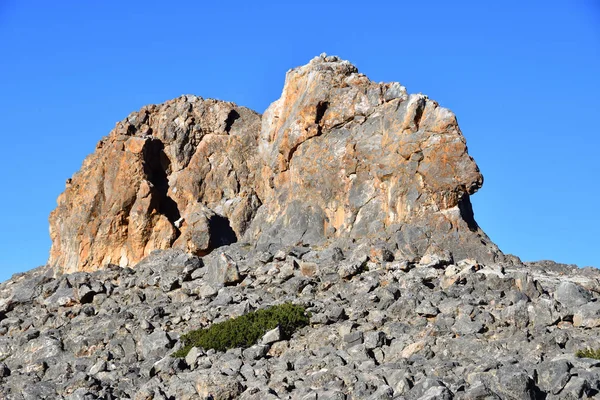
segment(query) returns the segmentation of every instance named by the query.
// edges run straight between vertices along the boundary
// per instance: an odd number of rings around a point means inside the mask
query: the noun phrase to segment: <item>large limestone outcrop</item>
[[[58,199],[58,207],[50,214],[50,231],[52,245],[49,263],[61,271],[93,270],[110,263],[125,266],[133,265],[153,250],[177,247],[195,254],[202,254],[217,246],[233,242],[244,233],[260,202],[254,191],[255,184],[253,174],[261,116],[250,110],[230,103],[203,99],[193,96],[183,96],[163,104],[144,107],[120,122],[110,134],[99,142],[94,153],[86,158],[80,171],[67,182],[67,188]]]
[[[482,245],[481,240],[489,241],[474,222],[469,196],[482,186],[483,179],[476,164],[468,154],[465,140],[460,131],[454,114],[421,94],[407,94],[406,89],[398,83],[376,84],[363,75],[351,64],[333,57],[313,59],[308,65],[289,71],[281,98],[270,106],[263,116],[258,152],[264,165],[261,170],[262,181],[270,181],[260,193],[264,205],[253,222],[252,236],[260,238],[261,243],[280,241],[285,244],[314,243],[330,237],[372,238],[395,242],[406,255],[423,254],[432,242],[449,249],[459,256],[474,256],[488,260],[497,252],[497,247]]]
[[[472,257],[489,262],[502,255],[476,224],[468,197],[482,186],[483,178],[468,151],[454,114],[421,94],[408,94],[400,83],[380,84],[372,82],[348,62],[323,55],[312,60],[308,65],[288,71],[282,97],[271,105],[263,116],[231,103],[185,96],[160,105],[146,106],[120,123],[85,161],[81,170],[70,180],[49,220],[53,243],[49,263],[59,272],[97,269],[109,263],[131,266],[154,249],[176,247],[201,256],[216,247],[242,238],[259,246],[313,244],[339,239],[381,241],[407,257],[423,256],[429,248],[450,250],[457,258]]]

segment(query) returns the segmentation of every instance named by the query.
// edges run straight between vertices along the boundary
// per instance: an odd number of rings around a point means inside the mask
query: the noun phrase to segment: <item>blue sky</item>
[[[411,92],[423,92],[455,112],[471,153],[485,176],[484,187],[472,197],[477,221],[504,252],[516,254],[524,260],[546,259],[600,267],[599,173],[600,115],[600,4],[596,1],[477,1],[306,1],[300,2],[252,1],[207,2],[191,1],[56,1],[0,0],[0,130],[4,173],[0,201],[0,282],[14,273],[45,264],[50,246],[47,218],[68,178],[77,171],[98,140],[133,110],[187,93],[233,101],[261,112],[280,95],[286,71],[325,51],[351,61],[374,81],[400,81]]]

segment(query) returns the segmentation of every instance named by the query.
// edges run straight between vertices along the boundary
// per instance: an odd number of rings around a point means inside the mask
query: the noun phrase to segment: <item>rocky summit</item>
[[[118,123],[114,130],[99,142],[94,153],[86,159],[80,171],[71,178],[50,217],[51,252],[49,264],[60,272],[92,271],[112,263],[129,268],[156,249],[178,248],[201,257],[221,245],[243,240],[269,251],[284,246],[304,244],[315,245],[362,240],[386,242],[391,252],[408,259],[423,256],[430,247],[446,249],[459,258],[474,258],[485,263],[501,260],[502,254],[475,223],[469,196],[482,186],[483,178],[468,151],[454,114],[421,94],[409,94],[400,83],[373,83],[348,62],[323,55],[287,73],[282,96],[261,115],[227,102],[184,96],[160,105],[147,106]]]
[[[400,83],[373,83],[348,62],[324,54],[287,73],[283,94],[263,115],[228,102],[185,96],[129,114],[96,148],[70,180],[50,218],[51,252],[48,264],[0,283],[0,399],[134,399],[138,400],[249,399],[349,400],[554,399],[594,398],[600,396],[600,270],[546,261],[523,263],[518,257],[502,253],[476,224],[469,197],[484,183],[452,113],[421,94],[409,94]],[[236,320],[251,325],[252,315],[276,315],[274,310],[294,309],[303,322],[293,329],[286,323],[263,330],[235,324]],[[215,348],[190,340],[220,326],[228,326],[227,335],[242,335],[249,330],[256,339],[212,337]]]

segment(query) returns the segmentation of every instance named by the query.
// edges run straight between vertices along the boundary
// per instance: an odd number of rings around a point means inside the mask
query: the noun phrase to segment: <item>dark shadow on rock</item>
[[[225,122],[226,123],[225,130],[228,134],[229,133],[233,124],[236,120],[240,118],[240,114],[235,110],[231,110],[229,113],[227,118]]]
[[[462,217],[465,222],[466,222],[469,229],[474,232],[479,229],[478,225],[474,218],[474,214],[471,202],[470,203],[470,198],[468,194],[464,194],[461,198],[458,203],[459,210]]]
[[[157,203],[155,206],[160,214],[164,214],[173,225],[181,217],[180,212],[176,203],[168,194],[169,185],[167,173],[170,163],[168,158],[164,153],[164,145],[160,140],[154,139],[149,143],[144,155],[144,171],[149,180],[152,184],[157,194]]]
[[[217,214],[215,214],[208,220],[210,235],[210,243],[209,247],[213,249],[222,246],[228,245],[237,242],[237,237],[235,232],[231,227],[228,219],[227,218]]]
[[[317,105],[316,110],[315,124],[319,125],[326,111],[329,106],[329,102],[319,102]]]

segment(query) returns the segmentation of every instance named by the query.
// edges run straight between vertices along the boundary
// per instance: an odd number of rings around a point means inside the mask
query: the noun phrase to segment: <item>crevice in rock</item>
[[[326,102],[319,102],[316,107],[316,112],[315,123],[320,126],[320,123],[330,103]]]
[[[232,126],[235,121],[240,118],[240,114],[235,110],[231,110],[229,113],[227,118],[225,122],[225,130],[229,135]]]
[[[291,148],[288,154],[287,161],[287,165],[286,167],[282,172],[289,169],[289,164],[290,164],[294,154],[301,144],[305,143],[305,141],[303,142],[297,143],[296,145]]]
[[[161,140],[153,139],[148,144],[144,156],[144,170],[149,182],[153,185],[157,195],[157,209],[160,214],[165,215],[170,222],[175,226],[175,222],[182,218],[176,202],[168,195],[169,186],[167,173],[170,163],[168,158],[164,152],[164,145]],[[178,237],[179,231],[176,227],[177,233]]]
[[[478,230],[479,227],[474,218],[474,214],[472,206],[469,195],[465,193],[460,197],[458,202],[458,206],[462,219],[466,222],[469,229],[474,232]]]
[[[232,228],[228,219],[226,217],[216,214],[210,218],[208,222],[210,234],[209,248],[213,249],[219,247],[231,244],[237,242],[237,236],[235,232]]]
[[[311,139],[321,136],[323,132],[321,122],[324,115],[329,105],[329,102],[319,102],[316,107],[315,118],[315,123],[317,126],[317,131],[316,135],[308,137],[303,141],[298,143],[291,148],[288,154],[287,159],[288,166],[287,166],[286,170],[289,169],[289,164],[292,159],[294,154],[301,145],[307,142]]]
[[[424,99],[419,99],[416,106],[414,118],[413,120],[415,128],[415,131],[418,131],[420,126],[421,121],[426,104],[426,100]]]

